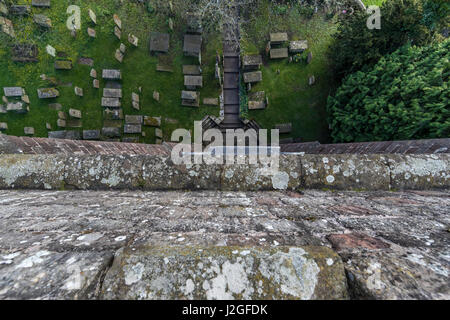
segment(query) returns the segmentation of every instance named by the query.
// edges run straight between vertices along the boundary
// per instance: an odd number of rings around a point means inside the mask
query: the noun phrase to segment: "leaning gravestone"
[[[75,94],[78,96],[82,97],[83,95],[83,89],[79,87],[76,86],[74,89]]]
[[[3,122],[0,122],[0,131],[4,131],[8,129],[8,127],[7,123]]]
[[[59,96],[59,91],[55,88],[39,88],[41,89],[37,89],[38,95],[39,98],[42,99],[55,98]]]
[[[38,25],[44,28],[51,28],[52,26],[51,19],[44,15],[40,14],[35,14],[33,17],[33,21]]]
[[[91,20],[94,24],[97,24],[96,15],[90,8],[89,11],[89,16]]]
[[[25,135],[34,135],[35,131],[33,127],[25,127],[24,130]]]
[[[130,42],[133,46],[138,47],[138,43],[139,39],[135,36],[131,34],[129,34],[128,37],[129,44]]]
[[[89,37],[94,38],[96,38],[96,33],[95,29],[87,27],[89,28],[87,28],[87,32],[89,36]]]
[[[114,14],[113,17],[114,22],[119,29],[122,29],[122,24],[121,20],[117,14]]]

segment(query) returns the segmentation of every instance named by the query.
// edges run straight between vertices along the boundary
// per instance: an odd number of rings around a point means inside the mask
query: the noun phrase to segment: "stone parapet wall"
[[[174,165],[169,156],[135,155],[29,155],[14,154],[0,156],[0,189],[51,189],[55,190],[76,189],[102,190],[111,189],[152,190],[217,190],[244,191],[322,189],[339,190],[362,190],[445,189],[450,186],[450,154],[414,155],[306,155],[293,154],[281,156],[279,169],[276,173],[268,174],[263,166],[246,164],[224,165]]]

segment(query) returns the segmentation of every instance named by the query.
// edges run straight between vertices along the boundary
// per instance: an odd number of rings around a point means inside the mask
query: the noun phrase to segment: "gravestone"
[[[138,43],[139,39],[135,36],[131,34],[130,35],[129,33],[128,38],[129,43],[136,47],[138,47]]]
[[[94,24],[98,24],[97,23],[96,15],[90,8],[88,12],[89,14],[89,16],[91,20]]]
[[[247,83],[253,83],[262,81],[262,72],[260,71],[253,71],[255,72],[250,72],[244,73],[244,82]]]
[[[19,102],[9,102],[6,106],[6,111],[10,112],[14,112],[20,114],[24,114],[28,112],[28,108],[27,107],[22,101],[17,101]]]
[[[46,129],[48,130],[52,130],[52,128],[51,124],[47,122],[46,125]]]
[[[143,116],[141,115],[125,115],[125,123],[128,124],[142,124],[143,122]]]
[[[87,32],[89,36],[89,37],[94,38],[96,38],[96,33],[95,29],[89,27],[87,28]]]
[[[288,49],[286,48],[277,48],[275,49],[271,49],[270,52],[270,58],[273,59],[279,59],[288,58]]]
[[[122,79],[121,72],[120,70],[110,69],[103,69],[102,71],[102,75],[103,79],[110,80],[120,80]]]
[[[184,44],[183,49],[184,55],[188,56],[199,57],[201,53],[202,40],[202,36],[198,35],[186,34],[184,37]]]
[[[314,85],[316,81],[315,76],[313,75],[309,77],[309,82],[308,80],[309,86],[310,86]]]
[[[35,14],[33,17],[33,21],[38,25],[41,27],[46,28],[51,28],[52,26],[51,19],[44,15],[40,14]]]
[[[79,87],[75,86],[74,90],[75,94],[76,95],[82,97],[83,95],[83,89]]]
[[[56,60],[54,63],[54,68],[57,70],[71,70],[72,68],[72,61],[68,60]]]
[[[307,60],[307,64],[310,64],[312,60],[313,56],[312,52],[311,51],[308,53]]]
[[[153,94],[153,99],[158,102],[160,101],[160,93],[156,91],[154,91]]]
[[[113,109],[105,108],[103,114],[104,119],[107,120],[123,120],[124,118],[122,109]],[[121,122],[119,126],[123,125],[121,124]]]
[[[279,133],[282,134],[290,133],[292,130],[292,123],[282,123],[284,124],[279,124],[275,125],[275,129],[279,129]]]
[[[78,140],[82,139],[81,138],[81,134],[79,131],[73,130],[67,130],[69,131],[64,130],[62,131],[54,131],[48,132],[48,136],[49,138],[58,139]]]
[[[6,97],[21,97],[24,93],[24,91],[22,87],[4,87],[3,90]]]
[[[283,43],[288,41],[288,34],[286,33],[271,33],[270,36],[270,41],[271,45],[278,45],[283,44]]]
[[[103,91],[103,97],[110,98],[122,98],[122,89],[104,88]]]
[[[243,57],[243,69],[246,70],[255,70],[260,69],[260,68],[262,64],[262,56],[260,55],[247,55]]]
[[[97,73],[95,69],[91,69],[90,74],[91,77],[93,78],[97,78]]]
[[[72,128],[82,128],[82,121],[78,119],[69,119],[67,120],[66,121],[66,126]]]
[[[144,116],[143,123],[145,126],[160,127],[161,125],[161,117],[156,117]]]
[[[58,111],[62,110],[62,105],[58,103],[52,103],[54,104],[50,104],[48,105],[50,109],[52,109]]]
[[[170,36],[166,33],[152,32],[150,36],[150,53],[158,52],[167,53],[169,50],[170,40]]]
[[[198,107],[199,107],[200,94],[198,92],[192,91],[185,91],[183,90],[181,94],[182,104],[183,106]]]
[[[183,65],[183,74],[186,75],[197,76],[202,74],[202,71],[200,66],[198,65]]]
[[[32,44],[15,44],[12,48],[12,60],[15,62],[37,62],[38,60],[38,49],[36,45]]]
[[[33,127],[25,127],[24,130],[24,134],[27,135],[34,135],[35,133],[35,131]]]
[[[58,118],[64,120],[66,120],[67,117],[65,112],[61,111],[58,111]]]
[[[119,98],[108,98],[102,97],[102,101],[101,103],[102,107],[110,107],[117,108],[121,107],[121,103]]]
[[[301,53],[306,50],[308,49],[308,41],[306,40],[301,40],[297,41],[291,41],[289,45],[289,52],[294,54]]]
[[[264,109],[266,108],[265,97],[265,92],[263,91],[260,91],[256,92],[250,93],[248,99],[249,99],[248,106],[249,110],[257,110]]]
[[[30,100],[28,95],[23,95],[21,98],[21,100],[27,104],[30,104]]]
[[[32,6],[37,7],[46,8],[50,8],[51,2],[50,0],[32,0]]]
[[[159,55],[158,58],[157,71],[162,72],[168,72],[173,73],[172,60],[172,58],[168,55]]]
[[[218,106],[219,104],[219,102],[217,98],[205,98],[203,99],[203,103],[204,105],[213,106]]]
[[[0,131],[4,131],[8,129],[8,126],[6,122],[0,122]]]
[[[37,88],[38,96],[40,99],[44,99],[55,98],[59,96],[59,91],[55,88],[39,88],[38,90]]]
[[[102,136],[109,138],[118,138],[121,136],[120,129],[121,128],[115,127],[103,127],[102,130]]]
[[[56,55],[56,49],[50,45],[47,45],[46,47],[46,51],[50,56],[55,57]]]
[[[16,37],[12,21],[4,17],[0,16],[0,21],[1,31],[5,33],[11,37],[14,38]]]
[[[155,136],[160,139],[164,138],[163,137],[163,133],[161,129],[160,128],[156,128],[155,131]]]
[[[31,11],[30,6],[26,5],[11,5],[9,8],[9,13],[12,15],[20,15],[18,16],[28,15]]]
[[[127,134],[132,134],[141,133],[142,131],[142,127],[141,125],[133,124],[125,124],[124,127],[124,133]]]
[[[185,77],[184,75],[184,84],[188,90],[195,90],[203,87],[203,77],[201,76],[190,76],[186,75]]]
[[[100,138],[100,130],[83,130],[83,140],[99,140]]]
[[[100,87],[100,83],[98,79],[94,79],[93,82],[93,88],[99,89]]]
[[[82,114],[81,111],[76,109],[70,108],[69,111],[69,116],[73,117],[74,118],[80,119],[82,118]]]
[[[121,20],[117,14],[114,14],[113,17],[114,22],[119,29],[122,29],[122,24]]]
[[[121,40],[121,31],[116,25],[114,28],[114,35],[119,39],[117,40]]]
[[[92,67],[94,64],[94,60],[91,58],[86,57],[82,57],[80,58],[79,58],[77,62],[79,63],[77,64],[86,65]]]
[[[124,54],[119,50],[121,49],[116,49],[115,55],[115,59],[121,63],[123,62]]]
[[[126,46],[122,43],[121,42],[119,49],[122,54],[125,54],[126,50]]]

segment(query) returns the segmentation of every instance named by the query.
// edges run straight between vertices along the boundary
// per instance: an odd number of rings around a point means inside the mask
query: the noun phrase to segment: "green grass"
[[[363,2],[366,6],[373,5],[381,6],[382,4],[385,0],[362,0]]]
[[[29,113],[25,115],[9,113],[0,115],[0,122],[7,122],[9,129],[4,133],[19,136],[24,135],[23,128],[27,126],[35,127],[35,136],[44,137],[48,135],[45,123],[49,122],[54,130],[58,130],[56,125],[57,111],[49,109],[48,104],[55,102],[62,104],[63,110],[67,112],[69,108],[81,109],[83,116],[83,128],[75,130],[98,129],[103,128],[103,109],[101,105],[102,89],[105,83],[101,79],[101,70],[107,68],[121,69],[123,77],[123,94],[122,105],[124,114],[138,114],[178,119],[179,124],[162,123],[165,140],[169,140],[172,130],[180,127],[192,129],[194,120],[201,120],[206,114],[219,115],[219,107],[186,108],[181,106],[181,92],[184,88],[182,70],[182,64],[193,63],[193,59],[184,57],[182,53],[182,44],[185,27],[175,19],[175,30],[171,33],[170,54],[173,59],[174,73],[161,73],[156,71],[157,57],[150,55],[148,51],[149,36],[151,31],[169,32],[166,10],[159,8],[154,14],[149,14],[144,6],[127,0],[120,6],[117,1],[105,0],[95,0],[73,1],[61,0],[53,1],[50,9],[32,8],[32,12],[45,14],[52,19],[53,28],[46,33],[33,23],[32,17],[11,17],[18,37],[13,41],[6,35],[0,32],[0,88],[7,86],[23,86],[31,100]],[[202,54],[203,64],[204,87],[201,91],[201,97],[218,97],[220,90],[217,82],[214,78],[215,54],[221,47],[220,35],[209,37]],[[39,62],[25,64],[12,62],[10,55],[10,46],[17,42],[35,43],[39,49]],[[50,86],[47,82],[40,79],[41,74],[56,78],[60,83],[73,83],[70,87],[58,86],[60,97],[56,99],[37,99],[37,88]],[[67,15],[66,10],[70,4],[80,5],[82,13],[82,27],[76,38],[72,38],[66,26]],[[48,43],[59,51],[65,52],[73,63],[73,69],[69,71],[55,71],[53,66],[55,59],[47,54],[45,48]],[[116,12],[122,20],[122,42],[128,47],[122,65],[114,59],[114,53],[121,43],[113,34],[114,23],[112,15]],[[94,59],[94,65],[100,81],[100,89],[92,89],[92,79],[89,75],[91,67],[77,64],[78,57],[89,57]],[[131,92],[138,92],[138,87],[142,87],[141,102],[141,110],[137,111],[131,107]],[[155,143],[154,128],[143,127],[147,137],[139,139],[141,142]],[[129,32],[139,37],[139,47],[135,48],[126,40]],[[88,14],[89,7],[97,14],[97,27],[91,23]],[[87,27],[93,27],[97,33],[97,39],[89,38],[86,31]],[[84,88],[84,97],[75,97],[74,86]],[[153,90],[160,91],[161,99],[159,103],[153,100]],[[19,4],[31,4],[31,0],[17,2]]]
[[[284,135],[279,138],[285,138],[289,137],[300,138],[304,141],[316,141],[327,142],[331,140],[327,122],[326,105],[327,97],[335,85],[330,70],[330,64],[326,57],[326,52],[331,40],[331,34],[335,32],[336,26],[334,20],[326,20],[323,14],[317,13],[310,20],[300,14],[295,7],[286,14],[278,16],[272,13],[270,4],[264,2],[255,13],[256,18],[244,30],[244,36],[243,47],[244,53],[262,53],[264,62],[262,69],[263,81],[253,86],[251,91],[264,91],[269,98],[269,106],[264,110],[249,110],[249,117],[255,119],[264,127],[269,129],[279,123],[292,122],[294,131],[289,135]],[[272,60],[268,59],[265,49],[270,32],[288,32],[290,40],[308,39],[309,49],[313,55],[312,64],[300,63],[289,63],[288,59],[278,60]],[[312,74],[316,77],[316,85],[309,87],[308,80]],[[281,71],[277,75],[277,70]]]

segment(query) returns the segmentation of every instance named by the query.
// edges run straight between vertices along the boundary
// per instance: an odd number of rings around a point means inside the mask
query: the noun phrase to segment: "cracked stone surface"
[[[345,269],[349,297],[359,299],[450,299],[448,276],[450,269],[450,191],[362,192],[325,191],[309,190],[302,194],[288,191],[253,192],[230,192],[208,191],[189,192],[99,191],[40,191],[6,190],[0,192],[0,298],[61,299],[104,298],[153,298],[151,287],[144,276],[140,288],[127,284],[124,267],[132,268],[141,261],[143,276],[164,260],[164,249],[168,256],[177,257],[179,262],[191,255],[184,254],[196,246],[211,250],[216,262],[223,267],[226,261],[233,265],[238,262],[222,251],[220,247],[254,248],[256,258],[264,253],[291,247],[304,249],[329,247],[328,258],[339,255]],[[194,278],[189,278],[197,289],[191,292],[192,284],[188,283],[187,294],[179,296],[181,288],[169,287],[166,297],[207,297],[207,290],[199,290]],[[255,293],[259,282],[254,282],[249,262],[245,261],[248,271],[247,278]],[[300,298],[322,298],[323,294],[309,295],[301,293]],[[277,298],[293,298],[278,294]],[[129,263],[120,263],[126,259],[131,259]],[[241,292],[233,298],[243,297]],[[177,280],[189,280],[180,276]],[[218,276],[211,275],[210,281]]]

